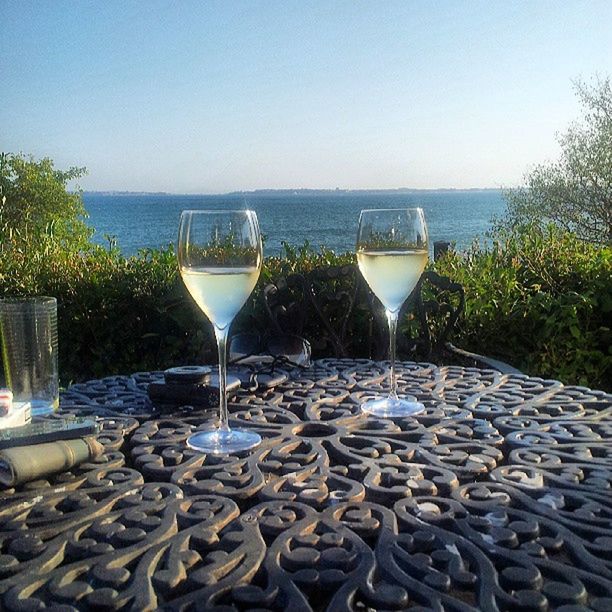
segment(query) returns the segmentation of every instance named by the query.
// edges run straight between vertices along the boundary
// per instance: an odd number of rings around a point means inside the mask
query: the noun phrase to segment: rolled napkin
[[[69,470],[82,463],[94,459],[103,453],[103,446],[93,437],[85,437],[68,440],[62,440],[46,443],[5,449],[0,451],[0,484],[11,487],[47,476]]]

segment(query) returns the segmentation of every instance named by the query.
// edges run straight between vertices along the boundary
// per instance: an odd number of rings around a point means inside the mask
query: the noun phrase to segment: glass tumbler
[[[13,394],[15,403],[30,403],[32,416],[48,414],[56,410],[59,406],[58,361],[57,300],[52,297],[37,296],[25,298],[8,298],[0,299],[0,337],[6,382]]]

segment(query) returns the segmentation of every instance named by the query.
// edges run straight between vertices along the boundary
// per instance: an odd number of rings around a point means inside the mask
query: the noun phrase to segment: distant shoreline
[[[81,191],[83,195],[122,197],[137,196],[198,197],[225,197],[248,196],[286,196],[307,195],[311,196],[348,195],[352,196],[359,195],[376,195],[409,194],[429,192],[446,193],[493,192],[503,191],[503,187],[495,187],[483,188],[475,187],[473,188],[406,188],[384,189],[262,189],[243,191],[235,191],[217,194],[209,193],[182,193],[160,192],[88,190]]]

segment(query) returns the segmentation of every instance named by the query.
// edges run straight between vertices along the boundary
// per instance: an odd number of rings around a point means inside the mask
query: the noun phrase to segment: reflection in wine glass
[[[364,412],[383,417],[398,417],[416,414],[424,410],[423,404],[398,397],[395,371],[396,345],[396,331],[399,312],[402,305],[416,286],[428,260],[428,234],[423,212],[421,208],[389,209],[365,210],[361,212],[356,246],[358,266],[369,286],[385,307],[390,336],[390,392],[388,397],[374,399],[366,402],[361,406]]]
[[[262,263],[262,244],[256,213],[248,210],[226,211],[186,210],[181,213],[178,242],[178,257],[180,274],[191,295],[199,307],[213,324],[219,352],[220,408],[220,422],[217,431],[197,432],[187,440],[188,446],[205,453],[220,454],[236,452],[253,448],[261,443],[261,438],[256,432],[229,428],[226,389],[226,348],[230,324],[253,290],[259,277]]]

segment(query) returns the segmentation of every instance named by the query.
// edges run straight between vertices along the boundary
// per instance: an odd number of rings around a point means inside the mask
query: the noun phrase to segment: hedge
[[[500,236],[489,246],[476,244],[465,254],[450,253],[433,264],[437,271],[463,284],[466,292],[466,310],[452,341],[458,346],[502,359],[530,374],[558,378],[567,383],[610,389],[612,355],[609,321],[612,308],[612,248],[591,246],[571,235],[552,230],[536,230]],[[211,327],[193,303],[179,279],[173,249],[144,250],[137,256],[125,257],[112,245],[108,248],[96,247],[78,254],[57,249],[37,250],[33,256],[25,252],[4,252],[0,264],[0,295],[52,295],[57,297],[60,346],[60,371],[62,384],[119,373],[160,369],[184,363],[215,362],[216,351]],[[252,317],[259,316],[257,297],[263,283],[294,271],[303,272],[317,267],[355,262],[353,253],[337,254],[325,249],[316,252],[307,245],[298,248],[286,245],[284,255],[266,259],[257,290],[236,321],[236,328],[247,328]],[[354,322],[356,331],[366,323],[360,319]]]

